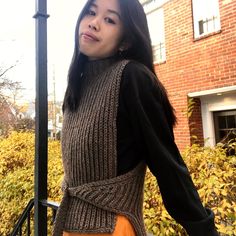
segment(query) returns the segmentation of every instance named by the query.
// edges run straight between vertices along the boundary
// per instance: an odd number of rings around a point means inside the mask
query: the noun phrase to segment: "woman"
[[[156,77],[153,66],[152,48],[145,14],[139,0],[88,0],[80,15],[76,27],[74,53],[69,72],[69,79],[63,105],[64,117],[62,136],[62,149],[64,170],[65,174],[63,184],[64,196],[57,214],[53,236],[86,236],[90,235],[110,236],[142,236],[146,235],[142,214],[144,177],[147,165],[156,177],[158,182],[165,205],[168,211],[187,231],[190,236],[209,236],[218,235],[215,229],[213,212],[203,207],[184,163],[174,142],[173,127],[176,121],[173,109],[168,99],[165,89]]]

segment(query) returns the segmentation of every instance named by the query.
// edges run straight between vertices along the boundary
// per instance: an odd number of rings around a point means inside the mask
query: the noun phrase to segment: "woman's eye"
[[[115,24],[115,21],[108,17],[106,17],[105,20],[107,23]]]
[[[87,12],[88,15],[92,15],[92,16],[96,15],[95,11],[91,10],[90,8]]]

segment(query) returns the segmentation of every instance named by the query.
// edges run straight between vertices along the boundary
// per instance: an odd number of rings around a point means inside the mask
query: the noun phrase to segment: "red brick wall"
[[[229,86],[236,85],[236,1],[232,0],[219,0],[221,24],[221,32],[216,33],[204,38],[197,40],[194,39],[192,12],[191,0],[173,0],[164,5],[165,27],[166,53],[166,63],[156,65],[156,71],[159,78],[163,83],[167,89],[171,101],[176,111],[178,120],[178,124],[175,129],[176,144],[181,149],[190,144],[190,137],[189,122],[184,112],[187,108],[187,94],[191,92],[199,91]],[[200,110],[200,106],[198,103],[198,116],[199,127],[201,127]],[[202,137],[202,130],[198,135]]]
[[[194,99],[193,100],[194,105],[193,103],[194,108],[192,113],[190,117],[189,118],[189,122],[188,122],[190,134],[190,142],[191,144],[196,143],[203,145],[204,143],[204,139],[202,130],[203,130],[202,124],[201,109],[201,102],[199,98],[196,98]]]

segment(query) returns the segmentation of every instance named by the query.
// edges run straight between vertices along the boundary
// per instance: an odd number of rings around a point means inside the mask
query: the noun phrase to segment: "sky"
[[[22,86],[25,88],[23,94],[19,102],[23,103],[35,99],[35,21],[34,17],[36,0],[0,0],[0,68],[3,70],[13,65],[17,65],[6,74],[9,79],[22,82]],[[63,97],[66,88],[68,68],[71,60],[74,44],[74,31],[77,18],[86,0],[48,0],[48,7],[47,11],[50,16],[48,19],[48,86],[49,100],[53,93],[53,74],[55,78],[56,90],[56,99],[60,101]]]

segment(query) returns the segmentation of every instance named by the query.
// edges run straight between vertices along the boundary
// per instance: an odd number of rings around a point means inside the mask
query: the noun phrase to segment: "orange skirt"
[[[127,218],[124,216],[119,215],[118,217],[117,215],[117,221],[114,232],[111,234],[107,233],[103,233],[89,234],[67,232],[63,232],[63,236],[136,236],[135,232],[133,227]]]

